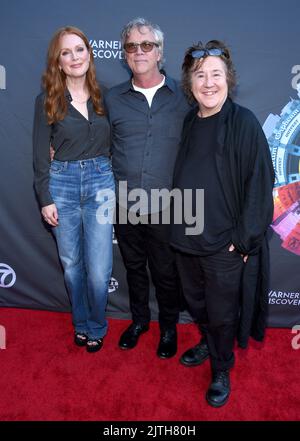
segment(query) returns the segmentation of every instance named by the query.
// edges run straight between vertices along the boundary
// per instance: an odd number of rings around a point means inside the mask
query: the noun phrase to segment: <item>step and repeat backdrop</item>
[[[260,121],[268,139],[276,174],[274,193],[275,210],[273,223],[270,228],[271,276],[269,295],[269,326],[289,327],[300,323],[300,103],[299,0],[279,1],[275,0],[243,2],[236,0],[206,2],[199,0],[174,1],[116,0],[52,0],[45,2],[34,0],[11,0],[0,5],[0,144],[1,148],[0,167],[0,306],[66,311],[70,311],[70,302],[64,286],[62,272],[52,234],[42,221],[33,189],[32,146],[32,127],[35,96],[40,92],[40,79],[45,66],[46,53],[49,41],[56,29],[68,25],[78,26],[88,36],[94,54],[99,82],[107,88],[127,80],[128,72],[123,62],[120,41],[120,29],[131,19],[140,16],[160,25],[165,35],[165,71],[180,80],[183,56],[187,47],[200,40],[220,39],[225,41],[231,48],[239,79],[236,101],[252,110]],[[109,317],[130,318],[125,273],[117,243],[114,239],[114,267],[110,287],[109,301],[107,313]],[[152,288],[152,318],[157,319],[157,308]],[[188,314],[183,311],[181,321],[189,320]]]

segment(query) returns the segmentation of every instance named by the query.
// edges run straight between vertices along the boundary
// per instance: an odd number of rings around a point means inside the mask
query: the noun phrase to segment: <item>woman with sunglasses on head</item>
[[[241,347],[246,347],[249,334],[258,340],[263,339],[267,301],[268,275],[268,248],[266,236],[267,229],[272,220],[273,206],[272,193],[274,174],[267,141],[259,123],[251,111],[234,103],[231,98],[236,82],[236,75],[229,50],[222,41],[213,40],[204,45],[200,43],[189,48],[186,52],[183,64],[183,87],[189,99],[198,105],[186,117],[182,134],[182,144],[175,166],[174,187],[181,189],[204,189],[204,204],[203,208],[204,226],[202,234],[190,235],[186,232],[187,223],[173,225],[171,243],[176,250],[176,261],[183,289],[191,314],[200,326],[202,337],[200,343],[185,352],[179,360],[186,366],[201,365],[206,359],[210,359],[212,370],[212,380],[206,394],[207,403],[218,408],[227,402],[230,394],[229,370],[235,365],[233,349],[236,336]],[[196,200],[192,199],[191,214],[195,216]]]
[[[85,346],[88,352],[95,352],[101,349],[107,329],[105,314],[109,282],[112,268],[112,222],[115,199],[114,194],[114,182],[110,160],[110,125],[103,109],[101,92],[97,83],[95,67],[91,48],[85,35],[78,29],[70,26],[59,29],[54,35],[49,45],[46,70],[43,76],[43,93],[36,98],[33,141],[34,152],[35,188],[41,208],[42,218],[50,225],[56,239],[60,258],[63,267],[66,286],[71,299],[73,323],[75,330],[74,342],[79,346]],[[54,159],[50,162],[50,144],[54,149]]]

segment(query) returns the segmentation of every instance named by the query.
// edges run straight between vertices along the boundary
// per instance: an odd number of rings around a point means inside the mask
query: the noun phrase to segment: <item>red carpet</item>
[[[73,338],[70,314],[4,308],[0,308],[0,324],[6,328],[7,338],[6,349],[0,350],[0,421],[64,420],[133,421],[197,421],[214,420],[225,421],[300,420],[300,385],[298,377],[300,350],[293,350],[291,346],[291,329],[268,329],[267,336],[263,345],[251,341],[249,349],[236,351],[236,366],[232,373],[232,392],[230,402],[221,409],[214,409],[207,405],[204,398],[210,378],[209,363],[193,368],[187,368],[179,364],[179,356],[185,349],[198,342],[198,334],[195,325],[179,325],[179,350],[177,355],[169,360],[161,360],[155,355],[159,334],[157,322],[152,322],[150,331],[142,336],[138,346],[130,351],[122,351],[117,346],[120,333],[129,322],[120,320],[109,320],[110,328],[101,351],[92,355],[73,344]]]

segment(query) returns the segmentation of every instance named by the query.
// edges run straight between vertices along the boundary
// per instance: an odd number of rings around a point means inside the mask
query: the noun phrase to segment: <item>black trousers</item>
[[[199,323],[202,331],[205,335],[209,349],[212,367],[213,370],[230,369],[234,363],[233,347],[238,326],[240,290],[242,272],[244,263],[242,258],[237,251],[229,252],[229,245],[217,253],[209,256],[201,256],[176,252],[176,262],[185,298],[187,302],[190,312],[195,320]]]
[[[149,305],[149,279],[147,271],[147,263],[149,268],[152,279],[155,289],[159,312],[159,324],[162,331],[168,329],[175,328],[179,318],[180,298],[179,280],[176,268],[175,259],[175,254],[169,245],[170,225],[158,224],[119,224],[117,215],[117,221],[115,225],[115,231],[121,253],[127,273],[127,279],[129,291],[130,308],[131,308],[133,322],[143,324],[148,324],[151,319],[151,315]]]

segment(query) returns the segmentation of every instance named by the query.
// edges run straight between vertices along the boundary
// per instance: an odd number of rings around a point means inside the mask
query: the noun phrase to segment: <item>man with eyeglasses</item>
[[[154,208],[151,204],[151,190],[171,189],[175,161],[179,147],[182,124],[186,113],[190,108],[178,83],[160,70],[163,62],[163,33],[157,25],[153,25],[142,17],[129,22],[122,30],[122,43],[126,62],[132,73],[131,79],[111,89],[106,96],[106,104],[112,129],[112,148],[113,168],[119,191],[115,231],[127,273],[132,323],[122,334],[118,346],[123,349],[132,349],[137,345],[140,335],[148,330],[151,318],[149,304],[149,280],[147,270],[148,265],[155,288],[159,311],[160,340],[156,354],[163,359],[172,357],[177,352],[177,339],[176,326],[179,314],[179,290],[174,255],[169,245],[170,226],[162,222],[163,205]],[[133,190],[139,201],[139,222],[134,224],[128,218],[128,210],[133,207],[135,201],[128,201],[127,194]],[[126,220],[121,221],[120,214],[122,210]],[[125,194],[126,201],[122,201],[121,192]]]

